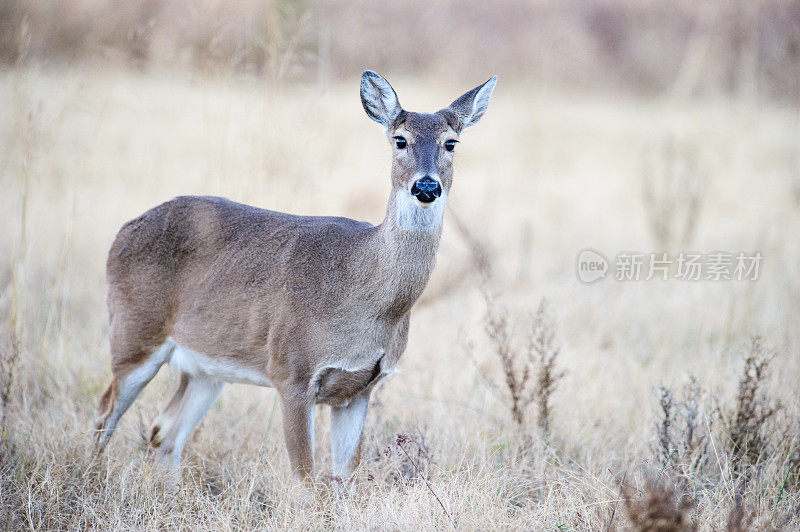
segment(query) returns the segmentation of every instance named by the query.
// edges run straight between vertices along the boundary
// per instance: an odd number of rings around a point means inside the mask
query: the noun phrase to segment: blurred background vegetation
[[[358,74],[366,67],[397,73],[432,74],[460,81],[473,81],[497,70],[505,80],[521,79],[546,86],[567,86],[589,91],[616,90],[689,96],[720,92],[799,103],[800,99],[800,2],[789,0],[497,0],[473,3],[421,0],[389,2],[330,0],[201,0],[190,2],[174,0],[1,0],[0,5],[0,64],[5,68],[24,62],[107,64],[123,64],[139,69],[193,67],[207,73],[242,73],[276,82],[317,81],[322,85]]]

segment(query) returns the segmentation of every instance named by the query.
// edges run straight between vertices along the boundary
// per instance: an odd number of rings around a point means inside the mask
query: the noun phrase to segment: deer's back
[[[366,223],[338,217],[298,216],[243,205],[223,198],[183,196],[164,203],[123,225],[112,244],[107,263],[108,280],[113,283],[145,273],[156,281],[191,282],[193,273],[219,275],[219,281],[249,284],[273,280],[278,276],[285,277],[284,282],[298,275],[291,275],[309,265],[319,271],[332,261],[341,261],[358,252],[359,243],[374,227]]]

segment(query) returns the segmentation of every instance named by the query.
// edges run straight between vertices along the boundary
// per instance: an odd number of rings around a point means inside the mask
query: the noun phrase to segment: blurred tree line
[[[585,90],[617,90],[685,96],[719,92],[800,103],[800,3],[796,0],[501,0],[467,3],[454,0],[405,0],[401,2],[354,0],[41,0],[0,0],[0,68],[7,69],[19,63],[104,65],[114,63],[142,69],[182,66],[210,73],[239,72],[276,81],[317,81],[323,84],[359,74],[365,67],[401,74],[472,81],[498,71],[501,76],[545,86],[570,86]]]

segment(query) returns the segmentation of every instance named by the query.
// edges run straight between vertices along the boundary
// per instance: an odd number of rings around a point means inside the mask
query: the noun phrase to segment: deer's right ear
[[[361,83],[361,98],[362,104],[368,116],[375,121],[381,124],[386,128],[390,127],[394,122],[401,112],[402,108],[395,92],[389,83],[380,75],[370,70],[363,72]]]

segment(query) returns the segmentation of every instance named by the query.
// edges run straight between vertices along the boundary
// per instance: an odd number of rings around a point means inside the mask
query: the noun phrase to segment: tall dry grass
[[[71,67],[55,72],[39,65],[20,65],[0,79],[0,202],[0,345],[14,372],[2,369],[4,435],[0,449],[0,523],[11,529],[289,528],[613,530],[662,526],[724,530],[798,527],[798,418],[800,247],[792,235],[800,226],[800,213],[791,193],[798,177],[798,117],[796,108],[717,97],[693,100],[586,95],[546,90],[521,81],[499,85],[488,114],[462,137],[438,264],[425,299],[413,313],[409,345],[398,373],[376,390],[367,423],[362,466],[351,494],[343,495],[323,477],[330,469],[326,410],[320,407],[317,438],[319,485],[313,501],[293,486],[273,390],[228,386],[187,447],[180,490],[173,489],[142,443],[139,429],[156,415],[175,379],[165,368],[123,420],[103,459],[92,460],[92,424],[99,395],[109,378],[103,272],[106,250],[120,224],[176,194],[218,194],[267,208],[381,221],[389,191],[389,151],[378,128],[362,115],[355,77],[321,92],[314,86],[275,87],[260,79],[195,71],[138,73],[108,68]],[[655,251],[664,244],[653,231],[642,189],[642,159],[665,156],[661,145],[677,137],[702,161],[705,189],[690,243],[694,250],[759,250],[765,257],[758,282],[605,281],[585,286],[575,278],[575,254],[589,245],[611,256],[623,250]],[[465,88],[442,76],[431,82],[389,75],[406,106],[421,110],[442,107]],[[507,399],[503,356],[520,380],[529,364],[524,396],[547,399],[527,405],[522,423],[515,423]],[[502,308],[512,349],[503,353],[485,319]],[[550,328],[531,320],[545,296]],[[768,366],[750,341],[762,334]],[[481,287],[485,281],[496,299],[488,308]]]

